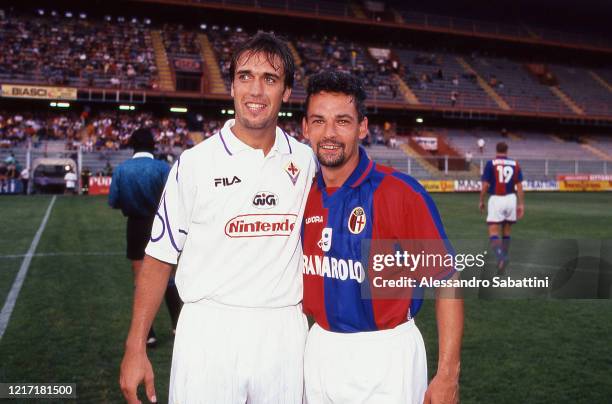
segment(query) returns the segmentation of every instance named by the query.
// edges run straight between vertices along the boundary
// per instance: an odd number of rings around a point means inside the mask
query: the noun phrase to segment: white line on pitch
[[[32,255],[32,257],[45,257],[68,256],[113,256],[126,254],[123,252],[50,252],[48,253],[37,253]],[[26,254],[14,254],[10,255],[0,255],[0,259],[22,258],[28,255]]]
[[[29,249],[23,260],[1,312],[0,313],[0,341],[6,330],[13,310],[24,281],[32,259],[42,234],[45,228],[52,209],[56,200],[56,196],[53,196],[46,211],[40,226],[33,239]]]

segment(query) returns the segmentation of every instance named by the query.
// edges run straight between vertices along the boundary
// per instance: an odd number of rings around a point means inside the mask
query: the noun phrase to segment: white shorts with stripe
[[[488,200],[487,219],[487,224],[506,223],[515,223],[517,219],[517,198],[515,193],[504,195],[491,195]]]
[[[427,387],[427,366],[424,342],[420,332],[412,320],[390,330],[355,333],[339,333],[327,331],[316,324],[312,327],[308,336],[305,354],[305,380],[306,400],[308,404],[333,403],[344,403],[401,404],[422,403]]]
[[[303,356],[308,327],[301,305],[275,309],[265,308],[244,308],[223,305],[208,301],[201,301],[196,303],[188,303],[183,306],[178,323],[173,352],[169,399],[170,403],[250,404],[273,403],[301,404],[303,400]]]

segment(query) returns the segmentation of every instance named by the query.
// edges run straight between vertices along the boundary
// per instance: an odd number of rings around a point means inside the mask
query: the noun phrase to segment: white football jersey
[[[298,304],[302,299],[302,288],[300,231],[305,205],[316,168],[315,158],[311,148],[298,142],[277,128],[275,143],[267,156],[239,140],[231,130],[235,120],[228,120],[220,132],[182,154],[170,172],[154,223],[146,253],[159,260],[178,265],[175,280],[182,299],[187,303],[206,299],[228,305],[247,307],[282,307]]]

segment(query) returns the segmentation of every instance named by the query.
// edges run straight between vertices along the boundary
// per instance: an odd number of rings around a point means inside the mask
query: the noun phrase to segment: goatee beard
[[[345,161],[344,145],[339,144],[341,153],[336,157],[328,156],[323,156],[320,150],[320,146],[317,147],[317,156],[318,160],[321,165],[326,167],[333,168],[338,167],[343,165]]]

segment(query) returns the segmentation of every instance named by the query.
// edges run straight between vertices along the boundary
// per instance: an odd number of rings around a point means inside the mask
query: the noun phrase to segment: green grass
[[[132,289],[132,277],[129,262],[124,258],[125,220],[119,213],[108,208],[104,197],[68,197],[59,195],[36,253],[66,253],[57,255],[37,256],[33,260],[6,333],[0,342],[0,382],[72,382],[77,384],[78,402],[122,402],[118,385],[118,370],[130,317]],[[461,398],[463,403],[608,403],[612,394],[612,303],[607,300],[470,300],[466,301],[466,321],[462,357]],[[513,229],[516,238],[612,238],[612,194],[582,194],[527,194],[527,218]],[[0,255],[25,254],[50,202],[50,197],[0,197],[1,218]],[[434,195],[449,235],[453,239],[486,237],[484,218],[478,211],[476,194]],[[155,324],[161,344],[149,353],[156,371],[157,394],[162,403],[166,401],[172,345],[167,312],[163,306]],[[437,339],[433,302],[428,301],[416,319],[427,344],[430,378],[436,369]],[[2,304],[23,258],[0,258],[0,300]],[[107,255],[86,255],[82,253],[103,253]]]

